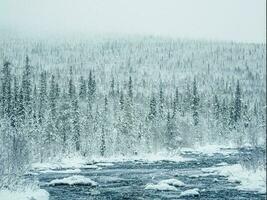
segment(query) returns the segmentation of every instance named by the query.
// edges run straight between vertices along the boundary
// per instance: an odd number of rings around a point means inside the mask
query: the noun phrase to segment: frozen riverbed
[[[48,170],[29,175],[39,179],[42,188],[49,192],[51,200],[77,200],[100,199],[200,199],[266,199],[265,176],[266,171],[254,171],[255,178],[250,179],[251,175],[246,175],[246,170],[242,171],[242,167],[238,163],[244,158],[251,154],[264,154],[264,150],[250,150],[246,149],[238,150],[225,150],[220,153],[220,151],[213,153],[202,153],[188,150],[183,152],[182,156],[187,159],[176,161],[161,160],[157,161],[139,161],[141,160],[118,162],[120,161],[110,163],[104,162],[91,164],[96,167],[82,167],[78,170],[76,169]],[[243,176],[246,180],[241,180]],[[239,171],[242,175],[237,174]]]

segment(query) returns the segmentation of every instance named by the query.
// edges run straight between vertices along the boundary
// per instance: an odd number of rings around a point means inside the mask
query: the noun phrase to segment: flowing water
[[[225,176],[221,176],[214,174],[203,175],[202,168],[213,167],[221,163],[234,164],[239,163],[250,155],[265,155],[265,150],[250,150],[242,149],[232,153],[225,154],[217,153],[210,155],[191,152],[183,152],[182,156],[191,160],[181,162],[171,161],[157,161],[153,162],[139,161],[116,162],[111,165],[103,166],[98,169],[81,169],[81,172],[68,174],[63,171],[54,173],[52,172],[38,174],[37,177],[39,179],[42,188],[49,192],[51,200],[66,200],[115,199],[144,199],[146,200],[153,199],[222,199],[226,200],[233,199],[266,199],[266,194],[261,194],[257,192],[249,191],[244,191],[236,189],[239,183],[229,182]],[[79,185],[66,185],[50,186],[46,184],[53,180],[65,178],[75,175],[81,175],[89,178],[99,184],[97,186]],[[186,187],[177,187],[177,191],[168,191],[146,190],[145,187],[147,183],[157,183],[161,180],[175,178],[185,183]],[[195,197],[179,197],[180,193],[186,189],[198,188],[200,195]]]

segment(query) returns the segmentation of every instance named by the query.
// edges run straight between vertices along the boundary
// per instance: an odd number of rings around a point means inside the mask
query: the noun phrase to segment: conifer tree
[[[12,79],[11,78],[11,73],[10,64],[9,62],[5,62],[3,66],[2,73],[2,78],[1,76],[2,82],[2,86],[1,91],[2,95],[1,99],[2,107],[2,113],[4,117],[6,117],[10,118],[12,114],[11,115],[12,109],[11,99],[12,101],[11,83]]]
[[[194,125],[197,126],[199,122],[199,110],[198,112],[199,104],[199,99],[198,95],[197,88],[196,78],[194,78],[193,85],[192,103],[192,107],[193,115]]]
[[[23,103],[25,111],[25,114],[28,116],[26,117],[30,116],[31,110],[32,92],[32,71],[31,67],[29,63],[29,58],[30,57],[26,56],[26,62],[24,68],[22,79],[22,84],[21,86],[23,98]]]
[[[239,82],[238,80],[235,93],[235,97],[234,112],[234,121],[237,122],[240,120],[241,116],[241,109],[242,105],[241,104],[241,91]]]

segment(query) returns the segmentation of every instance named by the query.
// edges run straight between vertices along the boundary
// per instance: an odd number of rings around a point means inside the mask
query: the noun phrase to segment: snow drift
[[[237,183],[241,184],[236,187],[236,188],[242,190],[252,191],[256,191],[260,193],[266,193],[266,169],[260,168],[255,169],[257,170],[249,170],[244,168],[239,164],[235,164],[233,165],[223,166],[207,168],[202,169],[203,172],[208,172],[215,173],[222,176],[226,176],[228,180],[228,181]]]

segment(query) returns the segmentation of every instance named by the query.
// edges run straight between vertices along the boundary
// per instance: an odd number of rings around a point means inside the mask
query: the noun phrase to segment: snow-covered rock
[[[53,180],[46,185],[50,185],[55,186],[58,185],[83,185],[96,186],[97,184],[96,182],[87,177],[78,175],[75,175],[73,176],[61,179],[57,179]]]
[[[175,187],[180,187],[187,186],[182,181],[175,179],[165,179],[167,180],[162,180],[157,183],[158,184],[153,184],[151,183],[146,185],[145,189],[156,190],[164,190],[175,191],[178,189]]]
[[[200,196],[199,189],[197,188],[193,188],[195,189],[184,190],[186,191],[181,192],[180,197],[190,196],[193,197]]]
[[[176,191],[177,189],[177,188],[173,186],[166,183],[160,182],[157,184],[147,184],[145,187],[145,189],[149,190],[153,190],[166,191]]]
[[[19,190],[15,191],[5,190],[0,190],[0,199],[3,200],[49,200],[49,193],[43,189],[33,189],[29,188],[27,189]]]
[[[186,186],[185,183],[182,182],[182,181],[175,179],[165,179],[167,180],[163,180],[158,183],[165,183],[172,186],[181,187]]]

